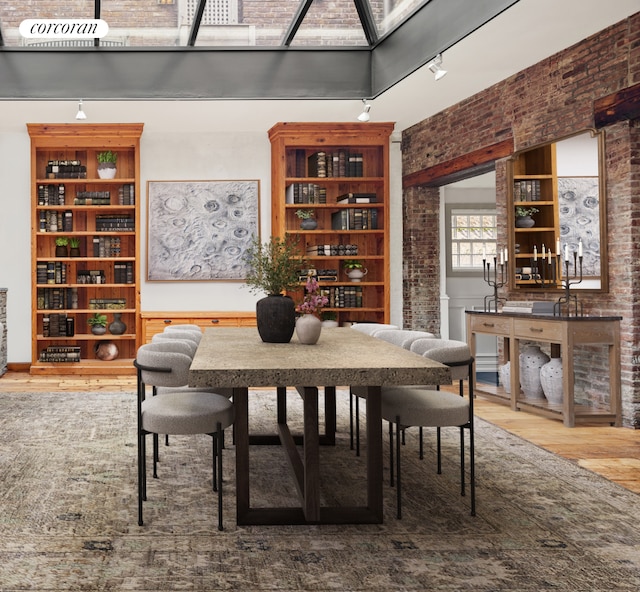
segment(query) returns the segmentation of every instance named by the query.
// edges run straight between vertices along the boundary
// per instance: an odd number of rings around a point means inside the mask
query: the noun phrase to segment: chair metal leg
[[[422,460],[424,459],[424,445],[423,434],[424,430],[422,426],[419,426],[419,459]]]
[[[473,416],[469,425],[469,440],[470,458],[469,462],[470,470],[470,480],[471,502],[471,515],[476,516],[476,504],[475,481],[475,467],[474,434]]]
[[[218,436],[216,432],[216,434],[211,434],[212,438],[212,487],[213,491],[218,491],[217,474],[217,461],[218,449],[217,440]]]
[[[223,439],[224,437],[222,427],[219,421],[217,424],[217,436],[216,441],[217,445],[218,467],[218,530],[223,531],[223,504],[222,491],[223,487],[222,468],[223,470],[222,463]]]
[[[350,449],[354,451],[354,396],[351,391],[349,394],[349,402],[350,424]]]
[[[389,422],[389,440],[390,462],[390,486],[394,487],[395,484],[394,479],[394,439],[393,422]]]
[[[400,417],[396,416],[396,479],[397,513],[397,519],[402,519],[401,493],[401,464],[400,427]]]
[[[356,396],[355,401],[355,429],[356,451],[356,456],[360,456],[360,417],[359,404],[360,398]]]
[[[466,495],[465,461],[464,442],[464,427],[460,427],[460,450],[461,464],[460,468],[461,474],[461,497]]]
[[[442,474],[442,458],[441,435],[441,428],[437,427],[436,431],[437,437],[437,474]]]
[[[158,434],[153,433],[152,437],[153,441],[153,478],[158,478],[157,471],[157,466],[159,458],[159,439]]]

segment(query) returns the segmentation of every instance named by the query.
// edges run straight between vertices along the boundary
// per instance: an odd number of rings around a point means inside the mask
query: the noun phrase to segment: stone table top
[[[221,327],[206,329],[191,366],[189,384],[196,387],[215,385],[221,387],[324,386],[384,386],[404,384],[451,384],[450,371],[448,367],[397,346],[349,328],[324,328],[317,345],[301,345],[295,336],[288,344],[264,343],[255,327]]]

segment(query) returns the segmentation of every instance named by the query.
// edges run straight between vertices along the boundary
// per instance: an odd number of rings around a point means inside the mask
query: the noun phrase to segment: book
[[[364,203],[376,203],[377,197],[375,193],[348,193],[340,195],[336,198],[336,203],[339,204]]]

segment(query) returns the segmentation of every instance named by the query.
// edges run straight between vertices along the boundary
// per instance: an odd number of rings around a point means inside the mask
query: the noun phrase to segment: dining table
[[[449,367],[387,342],[346,327],[324,328],[317,343],[313,345],[300,344],[294,336],[289,343],[270,343],[262,341],[256,327],[216,327],[205,330],[190,368],[189,385],[195,387],[220,387],[232,389],[236,415],[233,429],[236,461],[236,516],[238,525],[381,523],[383,519],[383,455],[381,401],[381,387],[408,384],[451,384]],[[337,387],[355,387],[366,396],[366,501],[361,505],[322,505],[321,498],[320,447],[322,443],[335,444],[335,393]],[[250,449],[253,444],[267,443],[258,439],[253,442],[249,432],[249,388],[252,397],[271,392],[274,387],[278,391],[277,440],[285,452],[296,486],[300,506],[250,507]],[[296,389],[302,399],[302,436],[294,436],[287,422],[285,406],[287,388]],[[320,432],[319,390],[324,388],[325,402],[325,439]]]

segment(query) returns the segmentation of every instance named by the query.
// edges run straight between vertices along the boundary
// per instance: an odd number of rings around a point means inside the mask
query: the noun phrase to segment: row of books
[[[307,256],[354,256],[358,255],[358,244],[323,244],[321,245],[312,245],[307,247],[306,252]]]
[[[89,301],[89,309],[92,310],[111,310],[126,309],[126,298],[91,298]]]
[[[74,200],[74,205],[110,205],[111,199],[110,191],[78,191]]]
[[[299,280],[304,283],[310,276],[314,277],[317,281],[322,282],[333,281],[337,281],[338,277],[338,269],[320,269],[311,268],[307,269],[303,269],[299,270]]]
[[[67,267],[66,263],[54,261],[49,261],[47,262],[37,262],[36,267],[36,283],[41,284],[67,284]]]
[[[308,176],[329,178],[336,177],[363,177],[363,153],[353,153],[346,149],[340,149],[331,152],[327,151],[318,151],[308,157]]]
[[[112,258],[121,256],[121,238],[116,236],[96,236],[92,238],[93,248],[93,256],[100,258],[108,257]]]
[[[37,193],[38,205],[42,206],[61,205],[65,205],[65,187],[63,184],[57,185],[38,185]]]
[[[87,173],[85,165],[82,165],[80,160],[51,160],[47,162],[46,171],[46,177],[55,179],[58,178],[86,178]]]
[[[286,188],[285,202],[288,204],[326,204],[326,188],[325,188],[313,183],[293,183]]]
[[[327,306],[331,308],[361,308],[363,305],[363,288],[359,286],[337,286],[333,287],[322,288],[320,292],[329,299]]]
[[[37,288],[37,308],[40,310],[62,310],[66,309],[77,308],[77,290],[70,288]]]
[[[135,205],[135,184],[131,183],[125,184],[119,187],[119,191],[118,202],[119,205]]]
[[[73,337],[75,334],[75,319],[69,316],[65,313],[52,313],[43,317],[43,326],[42,331],[43,337]]]
[[[58,210],[41,210],[39,213],[39,232],[71,232],[73,229],[73,213],[69,210],[63,212]]]
[[[369,230],[378,228],[378,211],[374,208],[351,208],[332,213],[331,218],[332,230]]]
[[[540,180],[519,180],[514,182],[514,201],[537,201],[541,200],[541,184]]]
[[[377,199],[377,194],[368,192],[351,192],[340,195],[336,198],[336,204],[372,203],[376,203]]]
[[[134,271],[134,263],[130,261],[129,262],[115,263],[114,266],[114,282],[120,284],[132,284],[135,282]]]
[[[125,232],[135,230],[135,221],[130,215],[98,215],[95,220],[96,226],[96,231],[102,232],[106,231]]]
[[[39,358],[41,362],[80,362],[80,346],[61,346],[53,345],[41,350]]]

